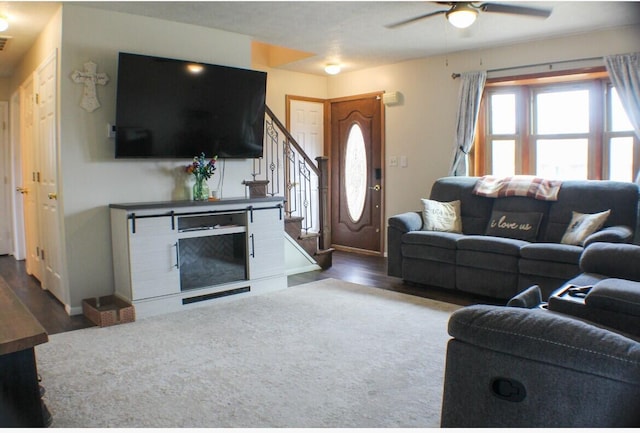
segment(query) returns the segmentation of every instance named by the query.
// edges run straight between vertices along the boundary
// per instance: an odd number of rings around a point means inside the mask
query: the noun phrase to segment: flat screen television
[[[206,157],[235,158],[253,158],[262,157],[266,90],[266,73],[260,71],[119,52],[117,86],[115,158],[191,158],[204,152]]]

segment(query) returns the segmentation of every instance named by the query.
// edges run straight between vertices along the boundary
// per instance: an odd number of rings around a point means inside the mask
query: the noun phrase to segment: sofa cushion
[[[531,242],[535,241],[537,237],[538,231],[542,217],[542,213],[532,212],[510,212],[494,210],[491,215],[485,234],[491,236],[505,237],[510,238],[524,240]]]
[[[462,233],[462,224],[460,212],[460,200],[448,202],[441,202],[422,198],[421,200],[422,206],[423,226],[421,230],[445,232]]]
[[[457,250],[456,255],[456,265],[460,268],[465,267],[477,270],[481,269],[493,271],[503,274],[509,273],[517,275],[519,267],[519,257],[514,255],[496,253],[485,251],[461,250]],[[517,279],[512,289],[516,291]],[[490,281],[487,283],[491,284],[494,282]]]
[[[405,233],[402,238],[402,242],[401,251],[404,258],[409,258],[440,263],[456,264],[456,240],[465,235],[447,232],[419,231]]]
[[[464,235],[457,233],[444,232],[426,231],[415,231],[404,234],[402,238],[402,244],[408,244],[434,246],[454,250],[456,249],[456,241],[464,236]]]
[[[580,271],[578,263],[567,263],[535,260],[520,258],[518,265],[519,273],[523,277],[522,281],[525,282],[524,277],[528,277],[529,285],[534,284],[538,284],[543,288],[545,293],[547,293],[561,286],[568,280],[578,275]],[[547,285],[547,282],[553,282],[552,286]]]
[[[573,211],[572,214],[572,218],[561,240],[561,243],[573,245],[583,245],[586,238],[600,229],[604,224],[611,212],[611,209],[594,214],[584,214]]]
[[[636,316],[640,316],[640,282],[613,278],[609,278],[601,281],[594,285],[585,298],[585,305],[592,307]]]
[[[577,265],[579,263],[581,255],[584,249],[578,246],[561,244],[547,243],[532,243],[523,246],[520,250],[520,256],[524,259],[526,259],[549,262],[556,262],[573,264]]]
[[[515,239],[477,235],[471,235],[469,236],[460,237],[456,242],[456,246],[458,250],[464,250],[494,253],[519,257],[521,248],[529,242]]]

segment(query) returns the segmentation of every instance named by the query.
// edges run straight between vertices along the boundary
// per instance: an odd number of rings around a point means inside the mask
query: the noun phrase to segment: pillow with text
[[[561,240],[561,243],[572,245],[583,245],[586,238],[602,228],[606,220],[610,214],[610,209],[596,214],[585,214],[573,211],[572,212],[572,218]]]
[[[491,236],[503,237],[523,240],[531,242],[535,241],[537,237],[539,228],[542,218],[542,213],[534,212],[516,212],[498,211],[494,210],[491,215],[485,234]]]
[[[442,202],[426,199],[421,199],[423,207],[422,213],[423,219],[423,230],[447,232],[462,233],[462,223],[460,213],[460,200],[449,202]]]

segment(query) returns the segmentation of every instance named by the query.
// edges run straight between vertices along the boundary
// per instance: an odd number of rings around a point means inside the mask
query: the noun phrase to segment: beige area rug
[[[104,328],[91,328],[50,336],[50,342],[36,347],[38,366],[46,392],[44,399],[53,416],[53,427],[360,427],[439,427],[448,318],[458,306],[332,279],[327,279],[274,292]]]

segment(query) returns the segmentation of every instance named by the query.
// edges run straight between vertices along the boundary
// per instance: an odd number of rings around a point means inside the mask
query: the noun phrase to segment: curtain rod
[[[578,62],[585,61],[601,60],[604,58],[601,56],[599,57],[594,57],[578,59],[550,62],[546,62],[542,63],[532,64],[510,67],[500,68],[495,69],[487,70],[488,73],[495,72],[499,72],[511,70],[542,66],[549,65]],[[452,79],[456,79],[462,75],[459,73],[452,73],[451,75]]]

